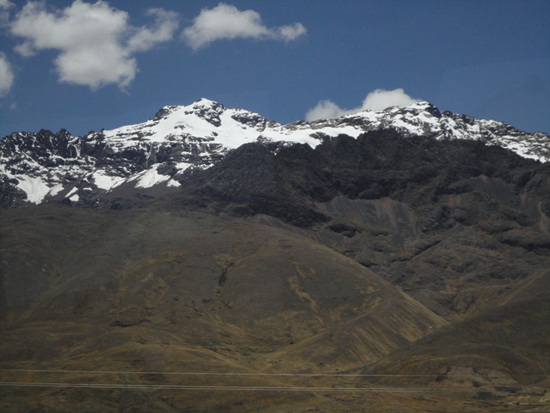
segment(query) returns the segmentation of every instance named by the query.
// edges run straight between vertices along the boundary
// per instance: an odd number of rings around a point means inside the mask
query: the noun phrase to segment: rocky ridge
[[[190,172],[209,168],[223,158],[229,151],[246,143],[261,142],[276,152],[281,146],[297,143],[307,144],[313,148],[325,140],[343,134],[356,138],[363,133],[376,130],[393,129],[403,137],[428,136],[440,140],[469,139],[511,150],[524,157],[544,162],[550,160],[550,137],[543,132],[527,133],[501,122],[473,118],[449,112],[443,112],[428,102],[419,102],[406,107],[391,107],[381,111],[365,111],[332,119],[327,119],[311,122],[299,121],[284,125],[267,119],[259,114],[242,109],[231,109],[207,99],[201,99],[188,106],[165,106],[151,119],[143,123],[90,133],[83,137],[74,136],[65,130],[54,133],[43,129],[37,133],[15,132],[0,141],[0,207],[8,207],[42,203],[49,200],[63,200],[69,203],[90,206],[121,205],[115,201],[130,192],[139,193],[146,198],[178,188]]]

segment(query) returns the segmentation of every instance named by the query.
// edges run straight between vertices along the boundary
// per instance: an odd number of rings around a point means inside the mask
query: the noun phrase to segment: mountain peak
[[[194,107],[224,107],[221,103],[205,98],[201,98],[193,102],[191,106]]]
[[[198,111],[197,113],[207,110],[225,110],[226,108],[221,104],[215,101],[205,98],[201,98],[188,105],[167,105],[162,107],[154,116],[153,120],[160,120],[167,117],[171,114],[177,111],[183,110],[190,111]]]
[[[389,106],[384,109],[380,110],[376,110],[366,109],[359,112],[352,113],[342,116],[345,117],[351,117],[363,115],[369,118],[373,113],[386,115],[393,116],[397,114],[409,113],[415,116],[422,112],[426,112],[431,115],[437,118],[441,118],[441,112],[435,105],[428,101],[417,101],[409,105],[403,106]]]
[[[441,113],[439,109],[435,105],[428,101],[419,101],[414,103],[409,106],[411,109],[428,112],[429,113],[438,118],[439,118],[441,117]]]

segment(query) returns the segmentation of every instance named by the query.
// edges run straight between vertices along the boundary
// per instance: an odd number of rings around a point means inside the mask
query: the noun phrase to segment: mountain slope
[[[526,279],[512,283],[492,299],[492,302],[474,316],[454,324],[397,351],[382,359],[368,368],[369,374],[411,374],[418,375],[417,382],[434,386],[472,388],[481,396],[494,394],[497,398],[504,398],[510,391],[518,393],[523,385],[537,385],[539,393],[549,386],[547,380],[550,367],[550,335],[547,327],[550,321],[549,289],[550,273],[547,269]],[[395,382],[395,377],[385,382]]]
[[[52,370],[140,371],[276,373],[330,371],[373,361],[392,350],[417,339],[445,324],[442,319],[364,267],[273,218],[261,216],[251,219],[232,219],[196,212],[169,213],[147,208],[122,211],[83,209],[53,204],[48,204],[22,209],[11,209],[2,214],[0,230],[2,234],[1,324],[3,341],[0,347],[1,369],[26,368]],[[86,379],[86,371],[74,376],[59,375],[21,378],[18,373],[0,371],[4,381],[24,380],[98,380],[98,376]],[[34,407],[47,405],[57,391],[53,389],[26,397],[22,405]],[[196,409],[206,400],[199,394],[190,395],[181,405]],[[103,401],[85,393],[88,405],[109,410]],[[3,401],[16,400],[17,391],[3,387]],[[179,395],[172,393],[158,407],[167,410]],[[233,399],[235,395],[227,394],[217,399],[218,407]],[[144,406],[153,404],[155,393],[144,394]],[[74,391],[64,389],[64,400],[71,400]],[[148,383],[149,376],[137,377],[137,383]],[[112,375],[104,375],[100,380],[112,381]],[[259,381],[276,385],[270,377]],[[128,383],[122,375],[120,383]]]
[[[185,331],[192,331],[205,320],[242,331],[269,346],[287,344],[340,326],[359,316],[365,317],[371,313],[379,313],[378,321],[386,332],[370,340],[385,340],[380,353],[357,355],[364,360],[372,359],[403,342],[410,341],[443,324],[442,320],[360,265],[273,219],[261,216],[252,220],[216,218],[206,214],[172,214],[145,209],[132,213],[86,210],[60,209],[52,207],[25,211],[24,215],[15,210],[4,215],[2,221],[4,271],[2,278],[2,316],[4,325],[10,328],[32,322],[98,322],[108,329],[145,324],[155,320],[162,325],[181,324]],[[411,322],[392,325],[394,318],[404,320],[411,317]],[[26,353],[21,344],[17,350]]]

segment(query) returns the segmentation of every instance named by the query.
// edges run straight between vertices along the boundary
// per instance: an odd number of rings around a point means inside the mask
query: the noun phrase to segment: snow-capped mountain
[[[429,136],[439,139],[465,139],[478,140],[488,145],[497,145],[515,152],[523,157],[545,162],[550,161],[550,137],[543,132],[526,133],[502,122],[478,119],[439,110],[428,102],[419,102],[406,107],[391,107],[381,111],[365,111],[333,119],[318,120],[311,123],[300,121],[284,125],[247,110],[227,108],[220,104],[206,99],[201,99],[187,106],[165,106],[151,119],[139,124],[91,133],[83,137],[73,136],[64,129],[55,134],[44,129],[37,133],[16,132],[0,140],[0,206],[7,207],[32,203],[37,204],[52,199],[89,205],[100,204],[100,198],[128,190],[179,187],[186,174],[197,169],[206,169],[224,157],[230,150],[250,142],[263,142],[274,150],[283,145],[301,143],[315,147],[326,139],[344,134],[357,138],[361,134],[372,130],[395,129],[405,138],[415,136]]]

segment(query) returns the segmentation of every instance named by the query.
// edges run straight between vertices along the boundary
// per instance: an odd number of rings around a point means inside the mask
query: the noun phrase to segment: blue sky
[[[550,132],[550,1],[524,0],[413,0],[356,0],[200,1],[122,1],[46,0],[39,2],[0,0],[0,138],[14,131],[58,130],[64,127],[75,135],[145,121],[164,105],[189,104],[203,96],[228,106],[246,108],[282,123],[305,119],[308,113],[337,114],[366,107],[364,100],[372,91],[385,90],[371,96],[392,104],[394,98],[427,100],[444,110],[507,122],[522,130]]]

